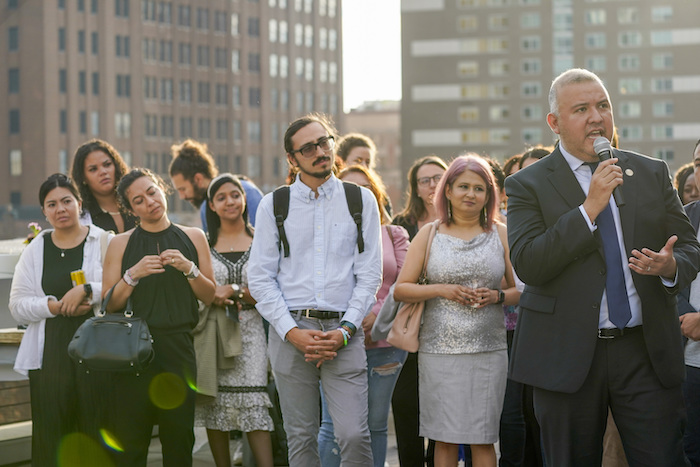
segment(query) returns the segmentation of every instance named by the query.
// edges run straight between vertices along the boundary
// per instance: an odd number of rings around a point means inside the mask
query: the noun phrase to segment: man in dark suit
[[[670,180],[666,163],[628,151],[613,150],[613,158],[592,166],[586,164],[600,162],[592,145],[596,137],[612,138],[614,126],[612,107],[606,87],[593,72],[572,68],[555,79],[550,90],[548,124],[561,140],[552,154],[507,179],[509,241],[512,261],[518,276],[527,284],[520,300],[521,310],[513,344],[510,371],[512,379],[534,386],[535,411],[542,430],[546,464],[554,466],[593,466],[601,464],[603,436],[609,407],[613,413],[630,465],[677,466],[687,465],[681,444],[685,417],[681,389],[684,373],[683,353],[674,294],[695,279],[700,263],[700,246]],[[618,208],[612,197],[614,187],[620,187],[626,203]]]

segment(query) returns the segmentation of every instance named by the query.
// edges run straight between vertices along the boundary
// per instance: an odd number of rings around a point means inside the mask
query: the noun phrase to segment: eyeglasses
[[[335,145],[334,137],[332,136],[321,137],[316,143],[309,143],[301,147],[300,149],[291,151],[290,154],[299,153],[306,158],[310,158],[314,156],[317,152],[317,148],[320,148],[324,151],[329,151],[333,149]]]
[[[422,186],[426,186],[430,185],[431,182],[433,182],[437,185],[441,179],[442,175],[443,174],[438,174],[431,177],[422,177],[418,179],[417,180],[418,185]]]

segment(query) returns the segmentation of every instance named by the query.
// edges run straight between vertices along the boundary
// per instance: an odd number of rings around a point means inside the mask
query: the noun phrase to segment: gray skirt
[[[460,444],[492,444],[498,441],[500,418],[503,406],[507,373],[507,350],[470,354],[442,354],[418,353],[420,425],[420,435],[441,442]]]

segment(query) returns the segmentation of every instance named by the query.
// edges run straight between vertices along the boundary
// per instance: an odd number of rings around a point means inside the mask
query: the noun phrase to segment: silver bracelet
[[[192,265],[188,273],[183,273],[188,280],[193,280],[197,278],[199,276],[200,272],[194,261],[191,261]]]
[[[132,287],[134,287],[139,284],[139,280],[134,280],[130,272],[130,269],[127,269],[124,274],[123,277],[124,282],[128,285]]]

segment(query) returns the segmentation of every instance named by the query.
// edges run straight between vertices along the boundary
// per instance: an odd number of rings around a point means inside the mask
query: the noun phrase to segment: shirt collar
[[[289,189],[307,204],[316,198],[314,191],[301,181],[301,177],[297,175],[296,179]],[[319,197],[325,197],[330,200],[333,196],[337,188],[341,182],[333,173],[318,189]]]
[[[584,161],[583,161],[566,151],[562,144],[560,142],[559,148],[564,158],[570,167],[572,171],[576,172],[580,167],[584,165]]]

